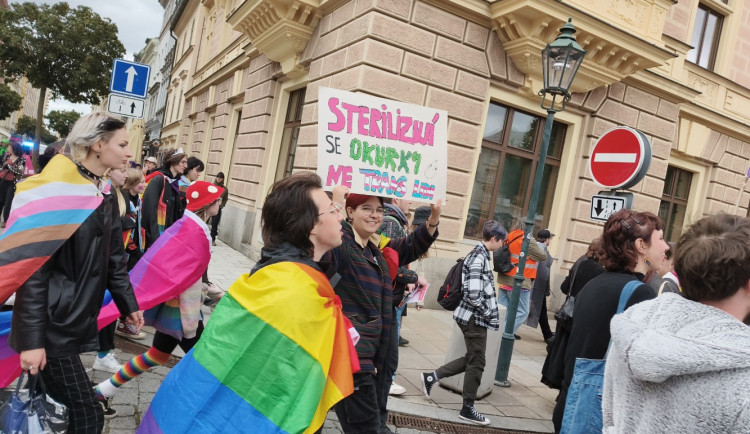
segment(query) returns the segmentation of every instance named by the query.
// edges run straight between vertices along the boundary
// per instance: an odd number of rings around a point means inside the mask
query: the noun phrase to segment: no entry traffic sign
[[[589,162],[589,170],[594,181],[601,186],[613,189],[631,187],[639,182],[648,171],[651,159],[651,146],[646,136],[639,131],[628,127],[615,127],[604,133],[594,145]]]

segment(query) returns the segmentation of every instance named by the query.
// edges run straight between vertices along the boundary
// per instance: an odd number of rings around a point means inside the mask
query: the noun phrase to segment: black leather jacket
[[[77,230],[45,264],[17,290],[9,342],[12,348],[18,352],[34,349],[45,348],[47,357],[60,357],[98,350],[97,319],[103,300],[105,289],[109,289],[120,312],[125,315],[139,310],[126,269],[119,211],[116,197],[112,194],[106,194],[102,202]]]

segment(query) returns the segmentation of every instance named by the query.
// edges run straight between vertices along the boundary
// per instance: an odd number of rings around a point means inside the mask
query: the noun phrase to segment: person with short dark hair
[[[188,180],[190,184],[191,183],[197,180],[201,173],[205,170],[205,166],[203,161],[196,157],[192,156],[187,159],[187,166],[184,175]]]
[[[607,359],[603,398],[603,428],[606,433],[630,433],[663,432],[686,433],[749,433],[750,426],[750,329],[747,325],[750,321],[750,219],[725,213],[700,219],[681,235],[675,254],[674,266],[681,280],[684,297],[670,292],[634,306],[611,321],[612,343]]]
[[[453,317],[463,334],[466,347],[466,354],[438,368],[433,372],[422,373],[421,378],[424,394],[429,398],[432,389],[439,379],[465,373],[462,395],[463,405],[458,417],[479,425],[489,425],[491,421],[477,411],[474,404],[485,366],[485,357],[487,338],[487,330],[499,330],[500,325],[497,298],[495,293],[492,260],[492,253],[503,245],[508,235],[506,229],[494,219],[484,223],[483,238],[465,258],[462,266],[463,297],[459,306],[454,312]]]
[[[171,371],[156,394],[142,420],[139,432],[280,432],[296,433],[314,432],[322,425],[331,406],[353,391],[352,366],[349,352],[352,346],[340,302],[328,279],[338,279],[334,269],[320,261],[324,253],[342,243],[341,223],[343,216],[341,205],[331,201],[323,190],[319,176],[310,172],[298,172],[275,183],[265,199],[261,213],[261,231],[264,244],[259,261],[250,272],[239,277],[215,309],[200,341]]]
[[[564,360],[564,376],[553,414],[554,431],[559,432],[562,427],[568,392],[574,372],[576,358],[600,360],[605,357],[610,340],[610,322],[616,313],[621,293],[627,284],[633,281],[645,282],[649,274],[654,273],[663,261],[668,246],[663,239],[663,223],[659,217],[650,212],[643,212],[627,209],[623,209],[612,214],[604,226],[602,235],[596,247],[597,255],[606,272],[592,279],[580,291],[575,300],[575,308],[572,325]],[[654,298],[655,294],[647,284],[641,283],[636,288],[625,305],[625,309],[643,301]]]
[[[221,204],[219,212],[216,216],[212,217],[211,222],[211,231],[212,245],[216,247],[216,240],[218,233],[218,227],[221,221],[222,211],[226,204],[228,199],[228,189],[225,183],[225,176],[223,172],[219,172],[216,176],[214,182],[215,185],[224,188],[221,198]]]

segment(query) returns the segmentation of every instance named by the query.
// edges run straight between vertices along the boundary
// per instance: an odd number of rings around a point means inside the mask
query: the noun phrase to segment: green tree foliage
[[[51,4],[11,3],[10,9],[0,9],[0,65],[0,75],[11,79],[26,76],[32,85],[41,90],[37,115],[36,136],[41,136],[43,111],[46,92],[50,90],[52,99],[62,98],[75,103],[98,104],[108,91],[110,73],[113,60],[124,55],[125,50],[117,35],[117,26],[107,18],[103,18],[87,7],[72,8],[65,2]],[[37,142],[34,148],[34,161],[36,165],[39,150]]]
[[[26,135],[30,137],[35,137],[36,120],[35,119],[25,115],[23,115],[18,119],[15,131],[17,134]]]
[[[48,113],[47,116],[48,123],[51,130],[55,131],[63,138],[67,137],[68,134],[74,123],[80,118],[81,114],[73,110],[53,110]]]
[[[42,137],[41,142],[47,144],[51,144],[57,141],[58,137],[54,134],[49,131],[45,128],[44,128],[42,132]]]
[[[12,113],[21,108],[22,103],[22,99],[20,95],[14,91],[5,83],[0,83],[0,119],[7,119]]]
[[[23,115],[18,120],[15,130],[17,134],[26,135],[36,140],[36,119]],[[49,144],[55,142],[58,138],[44,127],[41,133],[41,142]]]

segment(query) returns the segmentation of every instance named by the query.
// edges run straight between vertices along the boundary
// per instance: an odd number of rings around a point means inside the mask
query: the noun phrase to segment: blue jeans
[[[529,308],[531,291],[529,290],[522,289],[520,294],[518,307],[513,332],[515,334],[523,323],[525,322],[529,314]],[[502,305],[507,308],[510,306],[510,296],[512,291],[507,291],[501,288],[498,291],[498,302]],[[508,319],[506,315],[506,322]]]
[[[400,332],[402,319],[402,315],[405,309],[406,309],[406,305],[404,302],[404,305],[400,307],[394,307],[394,315],[396,319],[397,327],[397,337],[398,337],[397,341],[400,340]],[[393,381],[394,383],[395,381],[397,372],[394,370],[392,377]],[[398,352],[398,347],[397,350]]]
[[[602,399],[604,379],[605,360],[596,360],[580,358],[576,358],[574,372],[567,394],[560,434],[592,434],[601,432],[603,423],[602,410]]]

